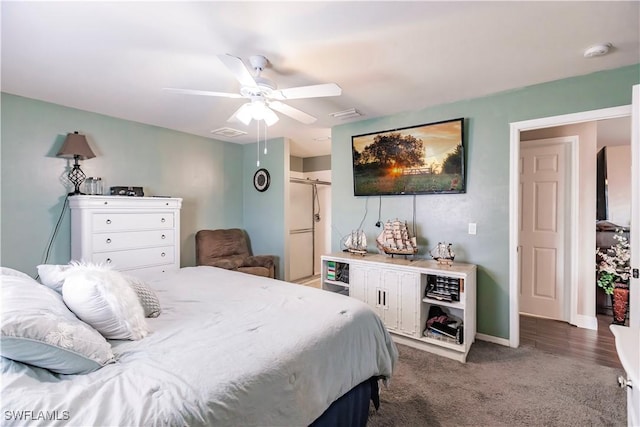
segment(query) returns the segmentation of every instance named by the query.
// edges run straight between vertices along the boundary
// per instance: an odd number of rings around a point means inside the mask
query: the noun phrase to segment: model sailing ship
[[[447,244],[440,241],[435,248],[430,251],[430,255],[440,264],[447,265],[451,266],[455,257],[455,253],[452,248],[452,244],[450,243]]]
[[[367,252],[367,242],[365,234],[362,229],[358,229],[351,232],[351,233],[347,238],[345,245],[348,251],[351,253],[359,254],[364,256]]]
[[[418,249],[416,241],[416,237],[410,237],[406,221],[402,222],[397,219],[393,220],[394,221],[389,220],[385,223],[382,231],[376,240],[377,247],[386,254],[394,256],[395,255],[413,255],[417,253]]]

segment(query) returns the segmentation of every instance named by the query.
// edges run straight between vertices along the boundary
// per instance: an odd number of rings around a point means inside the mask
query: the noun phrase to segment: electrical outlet
[[[477,224],[475,223],[469,223],[468,226],[468,234],[472,235],[476,235],[477,231]]]

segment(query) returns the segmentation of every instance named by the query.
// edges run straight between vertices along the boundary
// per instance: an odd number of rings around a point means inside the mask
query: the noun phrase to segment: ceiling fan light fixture
[[[241,108],[234,114],[235,118],[245,125],[249,125],[253,117],[252,116],[252,112],[251,103],[245,103],[247,104],[243,104]]]
[[[267,107],[265,107],[264,118],[264,120],[267,126],[271,126],[280,120],[276,113],[274,111]]]

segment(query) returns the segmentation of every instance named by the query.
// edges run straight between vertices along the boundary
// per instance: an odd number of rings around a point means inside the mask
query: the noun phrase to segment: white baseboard
[[[476,335],[476,339],[477,339],[497,344],[509,347],[510,345],[509,339],[502,338],[484,334],[478,333]]]

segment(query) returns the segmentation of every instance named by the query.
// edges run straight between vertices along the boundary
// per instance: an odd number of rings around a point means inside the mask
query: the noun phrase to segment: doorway
[[[520,140],[523,132],[584,123],[613,118],[630,116],[632,111],[631,106],[624,106],[605,109],[512,123],[510,141],[510,218],[509,222],[510,234],[509,266],[510,274],[510,329],[509,346],[518,347],[520,340],[520,322],[519,318],[520,306],[519,296],[520,272],[520,255],[518,251],[520,234],[519,220],[520,216],[520,192],[519,188]],[[569,302],[569,323],[584,328],[597,329],[597,319],[595,315],[595,286],[591,286],[595,276],[595,262],[590,261],[594,259],[595,237],[595,177],[591,177],[593,188],[592,203],[588,200],[591,196],[585,195],[588,191],[581,191],[577,203],[577,212],[583,213],[582,206],[592,206],[592,211],[578,217],[576,236],[569,242],[572,252],[571,259],[567,266],[573,272]],[[590,162],[594,172],[596,160],[594,140],[592,150],[583,150],[581,138],[581,149],[578,160],[580,167],[575,169],[583,171]],[[577,178],[580,188],[588,188],[589,179],[579,173]]]
[[[304,177],[290,176],[289,195],[290,217],[288,226],[289,254],[287,262],[287,281],[298,281],[310,279],[320,275],[320,256],[326,252],[331,243],[326,241],[330,237],[329,228],[330,222],[329,209],[331,194],[330,190],[331,182],[317,178],[319,176],[326,177],[331,172],[323,170],[324,174],[318,172],[300,175]],[[312,180],[311,176],[317,177]]]

